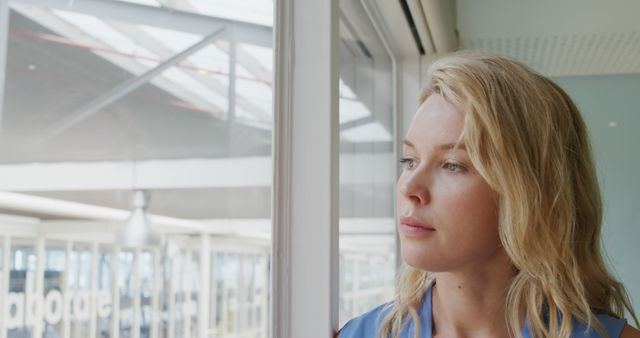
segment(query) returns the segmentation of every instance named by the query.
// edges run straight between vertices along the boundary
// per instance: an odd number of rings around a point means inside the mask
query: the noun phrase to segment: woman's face
[[[463,129],[464,114],[446,101],[439,95],[433,94],[421,106],[414,117],[406,136],[403,149],[403,171],[397,183],[397,199],[398,223],[403,258],[409,265],[419,269],[433,272],[462,270],[466,268],[482,266],[497,255],[504,253],[500,243],[498,229],[498,196],[474,168],[463,145],[454,150],[453,146],[459,138]]]

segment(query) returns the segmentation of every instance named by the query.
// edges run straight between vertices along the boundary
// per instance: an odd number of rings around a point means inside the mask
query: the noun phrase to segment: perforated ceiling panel
[[[640,32],[633,31],[631,32],[620,32],[541,36],[531,36],[507,38],[481,38],[461,41],[462,47],[466,49],[481,49],[506,55],[522,61],[542,73],[553,76],[617,74],[640,73]]]
[[[480,49],[504,54],[515,58],[550,76],[595,75],[640,73],[640,21],[637,16],[640,11],[640,1],[616,0],[605,1],[589,0],[566,0],[561,2],[549,0],[527,1],[492,0],[458,0],[456,12],[461,47],[465,49]]]

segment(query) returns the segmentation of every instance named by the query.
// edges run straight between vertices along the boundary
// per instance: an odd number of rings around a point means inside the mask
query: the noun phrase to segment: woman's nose
[[[398,192],[404,197],[413,203],[421,205],[428,204],[430,200],[430,191],[428,183],[429,179],[424,174],[414,173],[406,173],[398,180]]]

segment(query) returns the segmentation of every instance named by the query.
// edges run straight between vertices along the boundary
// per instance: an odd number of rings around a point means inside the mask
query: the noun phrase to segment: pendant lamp
[[[125,247],[158,247],[162,245],[162,236],[150,221],[147,215],[147,210],[149,199],[149,193],[142,190],[134,190],[131,203],[132,211],[130,216],[125,223],[120,229],[116,236],[116,244]]]

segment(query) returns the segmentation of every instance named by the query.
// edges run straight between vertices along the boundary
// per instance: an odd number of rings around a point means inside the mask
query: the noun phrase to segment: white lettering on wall
[[[25,287],[26,291],[25,310],[25,326],[29,327],[35,324],[43,302],[40,297],[38,297],[36,292],[35,283],[32,272],[27,272],[26,277],[26,282]]]
[[[97,303],[97,309],[96,307],[98,317],[108,317],[111,313],[111,302],[112,300],[110,292],[106,290],[100,290],[98,293],[97,298],[98,296]]]
[[[48,323],[54,324],[59,322],[62,318],[63,314],[63,298],[62,294],[59,290],[55,290],[55,289],[48,292],[45,298],[45,305],[44,309],[45,319]]]
[[[24,326],[24,293],[9,293],[7,296],[6,308],[5,310],[7,315],[6,318],[6,325],[8,329],[16,328]]]
[[[66,310],[71,315],[70,319],[81,321],[90,319],[90,310],[94,308],[98,317],[106,317],[110,315],[112,310],[111,297],[111,293],[107,290],[99,290],[96,294],[95,299],[92,299],[89,290],[78,290],[74,293],[72,293],[68,304],[64,304],[62,291],[54,289],[48,291],[46,295],[40,295],[35,291],[32,272],[27,272],[26,276],[25,287],[26,292],[12,292],[8,293],[5,304],[6,324],[7,329],[13,329],[33,326],[38,318],[43,318],[49,324],[54,325],[60,322]],[[95,307],[90,305],[95,303]]]
[[[73,298],[73,318],[80,321],[89,319],[90,316],[89,311],[89,294],[87,290],[77,290]]]

